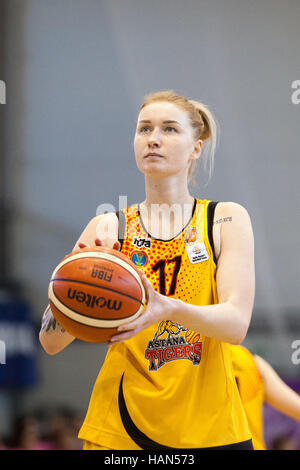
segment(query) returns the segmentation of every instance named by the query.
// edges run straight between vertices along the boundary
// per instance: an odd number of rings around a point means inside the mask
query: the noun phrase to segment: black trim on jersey
[[[212,229],[213,229],[213,224],[215,209],[218,202],[212,201],[208,204],[207,211],[207,224],[208,236],[210,244],[212,249],[213,255],[213,259],[215,263],[216,264],[217,264],[217,260],[216,258],[214,245]]]
[[[124,397],[123,390],[123,384],[124,372],[123,374],[120,383],[119,389],[119,393],[118,398],[120,415],[125,429],[128,434],[135,443],[143,450],[156,450],[154,449],[163,450],[171,450],[172,448],[160,444],[154,441],[147,436],[138,429],[132,420],[127,409]]]
[[[153,237],[146,229],[143,223],[143,222],[140,211],[140,206],[138,203],[138,214],[140,221],[141,224],[144,230],[148,237],[154,240],[165,242],[168,242],[178,237],[187,227],[190,224],[194,214],[196,207],[197,201],[195,197],[194,199],[194,203],[191,216],[188,222],[187,223],[177,235],[170,239],[166,240],[161,239]]]
[[[131,418],[127,409],[125,400],[123,392],[123,384],[124,372],[120,382],[119,390],[118,399],[120,415],[125,429],[128,434],[135,443],[143,450],[182,450],[186,451],[189,450],[195,452],[195,451],[210,450],[254,450],[253,448],[252,439],[245,441],[233,444],[221,446],[201,448],[183,449],[179,449],[172,447],[165,446],[154,441],[137,428]]]
[[[118,219],[119,224],[118,225],[118,239],[121,245],[120,251],[122,248],[124,240],[125,231],[126,225],[126,221],[124,212],[121,209],[120,211],[116,211],[116,215]]]

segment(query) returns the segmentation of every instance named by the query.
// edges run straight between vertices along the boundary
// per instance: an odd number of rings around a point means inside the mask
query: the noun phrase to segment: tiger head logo
[[[149,363],[149,371],[156,371],[166,364],[179,360],[184,360],[191,361],[193,365],[199,365],[201,360],[202,350],[202,341],[200,341],[200,333],[195,332],[169,320],[164,320],[159,323],[153,338],[149,340],[145,352],[145,358]]]

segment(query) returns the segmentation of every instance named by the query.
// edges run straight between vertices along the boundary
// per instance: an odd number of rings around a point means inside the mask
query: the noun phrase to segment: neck
[[[146,200],[140,204],[141,218],[145,227],[147,232],[153,237],[164,240],[169,240],[182,231],[183,227],[187,224],[191,217],[194,203],[194,199],[189,193],[186,182],[184,184],[176,177],[163,178],[157,179],[146,177]]]
[[[152,204],[166,204],[169,206],[175,205],[174,204],[182,206],[194,203],[194,199],[189,192],[186,181],[179,180],[176,177],[172,176],[168,178],[157,178],[146,176],[145,179],[145,188],[146,198],[142,205],[148,208],[150,208]]]

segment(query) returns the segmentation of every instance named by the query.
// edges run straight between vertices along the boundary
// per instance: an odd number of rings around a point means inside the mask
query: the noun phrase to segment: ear
[[[200,138],[194,145],[193,152],[192,150],[191,156],[191,160],[197,160],[200,156],[203,143],[203,142]]]

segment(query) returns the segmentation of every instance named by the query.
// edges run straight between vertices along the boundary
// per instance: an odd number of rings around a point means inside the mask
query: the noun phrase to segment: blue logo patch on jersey
[[[148,258],[147,254],[141,251],[134,251],[131,255],[131,259],[134,264],[138,267],[142,267],[146,265],[148,262]]]

